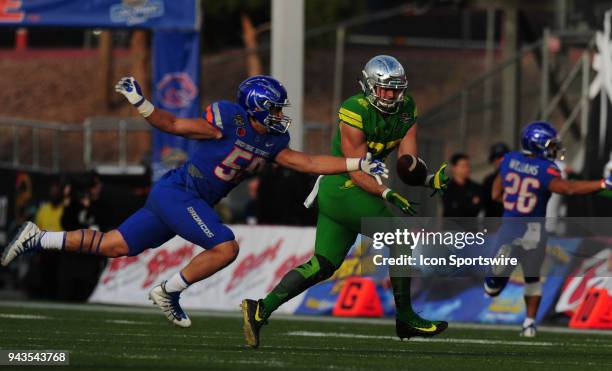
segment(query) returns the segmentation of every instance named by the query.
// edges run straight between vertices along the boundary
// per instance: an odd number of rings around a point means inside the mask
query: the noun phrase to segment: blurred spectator
[[[89,211],[93,218],[99,230],[105,232],[110,230],[116,226],[115,217],[110,203],[109,196],[104,192],[105,188],[99,175],[94,172],[91,176],[89,185],[89,200],[90,202]]]
[[[73,180],[71,183],[69,199],[68,203],[65,208],[61,221],[63,230],[73,230],[90,228],[99,229],[94,216],[90,208],[92,203],[91,196],[91,190],[95,187],[93,179],[84,179]]]
[[[15,187],[14,216],[13,224],[9,225],[9,235],[13,235],[16,231],[25,221],[30,220],[34,216],[36,209],[35,204],[33,201],[33,189],[31,175],[25,172],[19,172],[16,174]]]
[[[485,213],[485,217],[501,217],[504,211],[503,204],[500,202],[492,199],[491,194],[493,183],[499,172],[499,167],[503,159],[504,155],[510,151],[509,147],[504,143],[499,142],[490,147],[489,159],[489,163],[495,167],[494,171],[483,180],[482,191],[482,200]]]
[[[285,225],[315,225],[317,218],[317,211],[315,207],[308,209],[303,206],[303,202],[311,190],[316,178],[312,175],[296,172],[273,164],[268,166],[261,172],[257,195],[260,207],[257,208],[257,220],[258,224],[274,225],[276,224]]]
[[[247,184],[248,196],[249,198],[244,208],[240,222],[245,224],[254,225],[258,223],[257,217],[259,204],[258,201],[258,190],[260,181],[258,177],[255,177],[248,181]]]
[[[62,253],[58,269],[58,299],[70,301],[85,301],[94,289],[106,259],[98,256],[75,253]],[[99,196],[102,186],[99,177],[95,175],[74,180],[71,184],[69,204],[65,208],[61,221],[63,230],[94,229],[100,230],[96,210],[100,210],[104,206],[99,204],[95,205],[98,200],[93,198]],[[89,248],[89,244],[87,240],[83,244],[84,251]]]
[[[476,217],[481,209],[481,187],[476,183],[469,179],[471,172],[471,168],[468,155],[461,153],[456,153],[451,157],[451,161],[452,178],[443,197],[443,203],[444,207],[443,216],[448,217]]]
[[[30,258],[29,262],[24,280],[24,284],[28,293],[29,297],[44,299],[56,299],[58,286],[57,281],[58,271],[58,267],[61,257],[59,252],[55,251],[45,251]],[[62,185],[58,179],[50,180],[48,193],[41,203],[34,217],[34,221],[41,229],[51,231],[62,231],[61,219],[64,211],[64,197]]]
[[[58,180],[53,180],[49,187],[49,191],[47,200],[41,203],[34,217],[34,221],[41,229],[49,231],[62,231],[61,218],[64,210],[63,199],[62,186]]]
[[[229,224],[234,222],[234,218],[232,210],[227,200],[223,199],[215,205],[214,209],[216,213],[217,213],[224,224]]]

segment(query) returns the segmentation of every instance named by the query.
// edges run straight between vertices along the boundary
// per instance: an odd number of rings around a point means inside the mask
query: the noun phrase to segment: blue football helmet
[[[544,158],[552,161],[558,158],[563,160],[564,152],[556,130],[550,123],[543,121],[537,121],[529,124],[521,131],[521,144],[523,152],[534,156]]]
[[[271,110],[275,109],[281,109],[289,106],[289,102],[286,89],[279,81],[269,76],[257,75],[248,78],[241,83],[238,90],[237,100],[239,105],[247,111],[247,113],[269,129],[277,132],[286,133],[291,122],[291,118],[285,115],[278,116],[271,114]]]

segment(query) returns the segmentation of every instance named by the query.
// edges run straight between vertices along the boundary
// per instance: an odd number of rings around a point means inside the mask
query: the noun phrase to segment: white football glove
[[[364,172],[374,177],[379,185],[383,185],[381,178],[388,178],[389,171],[386,167],[385,163],[381,161],[376,159],[372,159],[372,156],[370,152],[368,152],[365,157],[359,160],[359,169]]]
[[[138,110],[144,117],[148,117],[153,111],[154,107],[148,100],[144,98],[141,88],[137,81],[132,77],[123,77],[115,86],[115,91],[125,96],[125,97],[129,102],[131,104],[138,109]]]
[[[602,179],[601,188],[607,190],[612,190],[612,174],[607,177],[608,178]]]

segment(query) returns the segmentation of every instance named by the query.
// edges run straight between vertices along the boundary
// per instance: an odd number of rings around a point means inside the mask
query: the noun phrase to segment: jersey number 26
[[[533,211],[537,203],[537,195],[534,191],[538,190],[541,186],[540,182],[537,178],[529,177],[522,178],[516,173],[510,172],[505,176],[504,180],[510,184],[504,188],[503,204],[505,209],[509,211],[515,210],[520,213],[527,214]],[[509,201],[507,196],[513,196],[516,195],[516,201]]]

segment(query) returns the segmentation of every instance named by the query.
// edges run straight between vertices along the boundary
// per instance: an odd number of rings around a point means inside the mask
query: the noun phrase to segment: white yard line
[[[103,322],[108,323],[117,324],[136,325],[158,325],[158,323],[150,322],[139,321],[125,320],[106,320]]]
[[[414,338],[407,341],[410,342],[441,343],[475,344],[482,345],[508,345],[531,346],[558,346],[558,343],[548,342],[526,341],[507,341],[501,340],[479,339],[439,338]],[[397,336],[387,336],[371,335],[344,333],[329,332],[294,331],[285,334],[291,336],[314,337],[328,337],[343,338],[377,340],[392,340],[401,341]]]
[[[158,307],[102,305],[103,304],[70,304],[39,302],[15,301],[2,301],[0,304],[0,312],[5,308],[10,308],[52,310],[67,310],[85,312],[129,313],[136,314],[160,314]],[[275,314],[273,319],[296,321],[323,322],[355,324],[390,325],[394,325],[394,319],[388,318],[349,318],[325,316],[314,316],[279,314]],[[459,329],[505,331],[517,332],[518,325],[485,324],[473,323],[464,323],[452,322],[449,327]],[[606,335],[612,336],[612,330],[582,330],[562,327],[546,326],[539,326],[538,331],[544,333],[579,334]],[[214,311],[185,308],[191,317],[201,316],[223,318],[241,318],[242,316],[237,306],[236,311]]]
[[[49,317],[38,315],[20,314],[0,313],[0,318],[11,319],[35,320],[44,320],[49,319]]]

